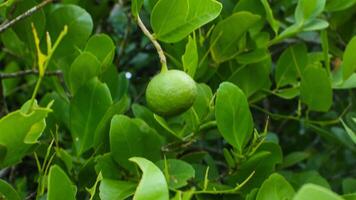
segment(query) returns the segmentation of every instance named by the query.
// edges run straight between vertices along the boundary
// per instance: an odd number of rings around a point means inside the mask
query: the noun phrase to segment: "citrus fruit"
[[[162,116],[171,116],[179,114],[189,109],[193,104],[196,98],[197,94],[197,90],[195,81],[187,74],[185,72],[177,70],[167,70],[169,71],[164,71],[156,75],[149,83],[146,90],[146,99],[148,106],[153,112]]]

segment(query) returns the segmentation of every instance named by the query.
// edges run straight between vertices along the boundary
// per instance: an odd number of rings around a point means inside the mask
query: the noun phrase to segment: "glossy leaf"
[[[169,199],[169,195],[167,183],[163,174],[157,166],[156,166],[150,161],[146,159],[138,157],[133,157],[129,160],[135,163],[139,166],[143,173],[139,184],[135,192],[133,199],[136,200],[167,200]]]
[[[268,0],[261,0],[262,5],[263,4],[266,14],[267,20],[275,33],[276,34],[278,34],[279,29],[280,25],[280,22],[274,18],[272,9],[271,8],[269,4]]]
[[[99,60],[101,64],[100,71],[101,73],[107,70],[108,68],[111,64],[114,58],[116,48],[114,43],[110,37],[108,35],[104,34],[99,34],[92,36],[88,41],[84,49],[85,52],[89,52],[94,55]]]
[[[293,172],[290,171],[286,173],[283,173],[283,176],[292,184],[294,188],[299,188],[308,183],[309,183],[321,186],[325,188],[330,189],[330,186],[326,179],[321,176],[317,171],[311,171]]]
[[[109,130],[110,122],[113,116],[116,115],[125,113],[129,108],[130,104],[130,102],[129,98],[125,96],[121,100],[117,102],[112,104],[107,110],[104,115],[99,122],[98,125],[95,130],[94,143],[95,146],[98,146],[109,139],[108,134],[107,134]]]
[[[45,123],[44,121],[48,114],[53,110],[50,109],[51,103],[45,108],[39,107],[35,104],[31,112],[27,113],[27,109],[30,103],[31,102],[27,102],[21,109],[13,112],[0,119],[0,128],[1,132],[0,137],[0,143],[6,153],[0,164],[0,167],[4,167],[12,165],[20,161],[25,156],[27,152],[33,144],[35,144],[42,133],[45,127]]]
[[[293,200],[313,200],[317,199],[330,200],[341,200],[344,198],[342,198],[336,194],[329,190],[323,187],[312,184],[306,184],[300,189],[294,197]]]
[[[143,121],[139,119],[132,119],[126,116],[122,115],[117,115],[113,117],[111,122],[110,133],[110,147],[113,159],[121,166],[129,170],[134,170],[133,165],[128,159],[135,156],[141,156],[153,161],[156,161],[160,159],[160,155],[161,139],[158,135],[155,130],[150,127]]]
[[[75,94],[79,88],[85,84],[90,80],[100,74],[100,64],[98,60],[93,54],[89,53],[82,53],[75,59],[70,68],[69,72],[69,76],[71,91]]]
[[[74,5],[61,5],[51,11],[47,19],[47,25],[52,38],[56,38],[63,29],[64,25],[68,25],[68,32],[58,47],[55,53],[57,58],[67,57],[74,53],[77,47],[83,46],[89,37],[92,32],[93,28],[93,22],[90,15],[82,8],[78,6]]]
[[[262,88],[269,89],[270,85],[270,79],[269,75],[271,70],[271,61],[269,58],[257,63],[255,63],[249,64],[236,69],[227,80],[237,85],[243,91],[247,98],[251,96],[257,92]],[[254,76],[250,76],[253,72]]]
[[[187,185],[189,180],[194,178],[195,176],[195,171],[193,167],[190,164],[180,160],[174,159],[168,159],[166,160],[162,160],[156,163],[156,164],[163,172],[167,172],[166,177],[168,184],[169,188],[177,189],[183,187]]]
[[[197,84],[197,88],[198,92],[197,93],[197,97],[193,105],[193,107],[195,111],[199,118],[200,119],[204,119],[209,113],[211,105],[211,101],[213,97],[212,91],[210,87],[208,85],[204,84]]]
[[[348,43],[343,56],[342,70],[343,72],[343,79],[346,80],[356,71],[356,61],[354,55],[356,51],[356,36],[354,37],[353,37],[349,43]]]
[[[95,78],[90,81],[82,87],[81,87],[73,98],[70,105],[70,128],[76,151],[79,156],[81,154],[93,146],[94,140],[95,131],[102,118],[112,103],[110,92],[106,85],[101,82]]]
[[[328,77],[327,73],[324,69],[312,66],[304,71],[301,83],[301,100],[308,105],[309,109],[316,111],[321,111],[325,112],[329,110],[332,104],[332,92],[330,79]]]
[[[131,182],[119,181],[120,180],[103,179],[100,184],[99,191],[100,189],[100,191],[99,195],[101,200],[123,200],[134,194],[136,186],[136,184]]]
[[[349,136],[352,142],[356,144],[356,132],[349,127],[342,119],[341,122],[346,132]]]
[[[298,80],[297,82],[298,77],[301,77],[304,70],[305,69],[308,62],[307,47],[303,44],[298,44],[292,46],[288,48],[282,53],[277,62],[275,74],[275,79],[277,87],[277,88],[285,86],[290,84],[293,85],[297,84]]]
[[[314,19],[312,20],[311,20],[305,24],[304,25],[302,30],[306,32],[313,31],[321,30],[326,28],[330,25],[329,24],[327,21],[320,19]]]
[[[0,180],[0,194],[3,199],[4,197],[4,200],[19,200],[21,199],[19,195],[16,191],[10,184],[5,181],[1,179]]]
[[[220,132],[226,141],[233,146],[241,153],[243,149],[252,133],[253,125],[253,121],[246,97],[242,91],[238,87],[233,84],[228,82],[223,82],[219,87],[217,91],[216,102],[215,115],[217,123],[218,128]]]
[[[307,21],[315,18],[321,14],[324,9],[326,1],[327,0],[299,0],[298,3],[295,13],[295,17],[297,25],[298,24],[303,24]]]
[[[284,168],[292,166],[306,159],[310,156],[310,154],[305,152],[293,152],[287,155],[286,155],[281,166],[280,167]]]
[[[356,0],[328,0],[326,4],[326,9],[327,11],[334,12],[344,10],[351,7],[356,4]]]
[[[152,11],[151,18],[151,24],[156,37],[158,39],[162,41],[171,43],[180,41],[187,36],[196,29],[206,24],[214,19],[218,16],[221,11],[222,7],[221,3],[215,0],[196,0],[192,1],[184,0],[159,0]]]
[[[356,179],[352,178],[348,178],[344,179],[342,183],[343,193],[346,194],[350,194],[355,192],[356,190]]]
[[[211,50],[212,56],[215,62],[220,63],[226,61],[235,57],[239,52],[238,43],[245,33],[254,25],[260,20],[260,16],[249,13],[249,12],[242,11],[235,13],[217,24],[213,31],[212,35],[210,39]],[[238,28],[234,28],[237,26]]]
[[[63,199],[70,200],[75,200],[76,194],[76,188],[66,174],[59,166],[55,165],[54,165],[50,168],[48,178],[48,190],[47,199],[50,200],[59,200]]]
[[[195,37],[189,37],[188,39],[188,43],[187,43],[184,55],[182,56],[182,60],[184,71],[188,73],[193,79],[198,66],[198,51],[196,42]]]
[[[268,179],[267,178],[261,186],[258,192],[256,200],[279,200],[290,199],[294,196],[295,192],[293,188],[284,177],[276,173],[272,174]]]

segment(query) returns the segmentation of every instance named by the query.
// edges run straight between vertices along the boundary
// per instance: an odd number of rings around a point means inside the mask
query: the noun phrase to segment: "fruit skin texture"
[[[195,81],[187,74],[185,72],[177,70],[167,70],[169,71],[164,71],[156,75],[149,83],[146,90],[146,99],[148,106],[153,112],[162,116],[173,116],[181,113],[189,109],[193,104],[196,98],[197,94],[197,89]]]

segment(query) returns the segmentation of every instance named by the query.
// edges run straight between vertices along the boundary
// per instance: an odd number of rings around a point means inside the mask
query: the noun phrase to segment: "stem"
[[[322,30],[321,33],[321,42],[324,56],[324,60],[329,78],[331,78],[331,69],[329,56],[328,52],[329,53],[328,35],[328,34],[326,30]]]
[[[40,85],[43,79],[43,77],[39,76],[39,79],[38,79],[34,90],[32,96],[30,100],[30,105],[28,111],[28,113],[32,110],[36,95],[37,95]]]
[[[30,16],[34,13],[39,10],[46,5],[52,2],[54,0],[44,0],[44,1],[28,10],[7,23],[1,26],[0,27],[0,33],[1,33],[12,26],[16,23]]]
[[[166,58],[164,52],[161,47],[157,40],[154,37],[149,31],[146,27],[138,15],[137,17],[137,21],[138,25],[142,31],[150,40],[156,49],[160,59],[160,61],[162,65],[161,72],[169,71],[168,70]]]

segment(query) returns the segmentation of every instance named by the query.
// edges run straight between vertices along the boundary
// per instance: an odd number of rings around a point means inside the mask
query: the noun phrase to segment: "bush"
[[[1,25],[0,84],[0,199],[16,200],[25,199],[155,200],[226,200],[230,199],[263,200],[349,200],[356,198],[356,95],[356,0],[178,0],[61,0],[0,0]],[[149,89],[146,96],[147,85],[152,80]]]

